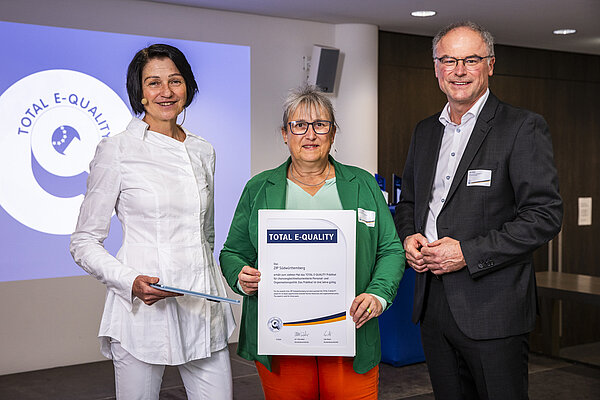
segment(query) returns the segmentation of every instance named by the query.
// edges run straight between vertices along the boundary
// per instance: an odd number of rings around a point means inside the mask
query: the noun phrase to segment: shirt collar
[[[149,129],[149,125],[141,119],[134,116],[127,126],[127,131],[131,132],[135,137],[140,139],[145,140],[147,132]],[[186,139],[189,138],[197,139],[197,137],[189,132],[185,127],[181,127],[186,135]]]
[[[139,118],[133,117],[131,121],[129,123],[127,127],[127,131],[137,138],[144,140],[146,132],[148,129],[149,125]]]
[[[461,120],[461,124],[466,122],[473,118],[477,119],[483,107],[490,94],[489,87],[486,91],[466,113],[462,116]],[[439,117],[439,121],[445,126],[452,124],[450,116],[450,106],[447,102]]]

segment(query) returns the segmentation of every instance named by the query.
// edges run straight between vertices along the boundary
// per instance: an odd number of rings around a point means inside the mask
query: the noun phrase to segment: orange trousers
[[[272,372],[259,362],[255,362],[261,381],[266,400],[294,400],[341,399],[348,400],[361,399],[376,400],[378,396],[379,369],[377,365],[365,374],[358,374],[353,369],[353,358],[349,357],[319,356],[272,356]]]

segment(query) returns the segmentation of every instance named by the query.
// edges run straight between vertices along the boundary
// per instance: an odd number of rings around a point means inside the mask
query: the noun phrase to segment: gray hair
[[[319,87],[312,85],[306,84],[292,90],[291,90],[284,102],[283,107],[283,122],[282,129],[286,129],[289,119],[299,107],[303,107],[304,109],[310,111],[313,107],[318,111],[323,110],[328,113],[333,126],[337,126],[335,119],[334,109],[330,100],[322,91]]]
[[[461,22],[453,23],[447,26],[438,32],[433,39],[432,44],[433,55],[434,59],[437,56],[436,53],[437,46],[440,40],[447,34],[451,31],[458,28],[464,27],[470,29],[475,32],[479,34],[486,45],[488,52],[488,56],[494,56],[494,39],[492,34],[480,25],[471,21],[463,21]]]

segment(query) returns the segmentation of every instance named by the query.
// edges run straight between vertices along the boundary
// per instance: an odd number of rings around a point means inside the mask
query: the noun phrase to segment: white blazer
[[[213,352],[224,348],[235,325],[230,305],[188,296],[166,298],[149,307],[131,293],[132,283],[139,274],[159,277],[162,284],[223,296],[226,294],[220,271],[213,256],[214,238],[214,181],[215,153],[211,143],[184,130],[187,136],[183,143],[162,134],[150,131],[147,124],[134,117],[124,132],[102,140],[90,165],[86,196],[82,204],[76,229],[71,238],[70,251],[75,261],[87,272],[107,285],[107,296],[99,332],[102,354],[111,359],[110,338],[118,340],[123,348],[140,360],[152,364],[176,365],[207,357]],[[103,242],[108,234],[113,210],[121,222],[123,231],[123,244],[115,258],[104,249]]]

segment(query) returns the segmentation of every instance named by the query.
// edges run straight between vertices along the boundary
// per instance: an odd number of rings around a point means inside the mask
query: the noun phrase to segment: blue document
[[[212,295],[199,292],[196,292],[188,290],[166,286],[159,284],[150,284],[151,287],[161,290],[166,291],[183,294],[186,295],[190,295],[199,297],[204,298],[211,301],[231,303],[232,304],[240,304],[239,300]]]

